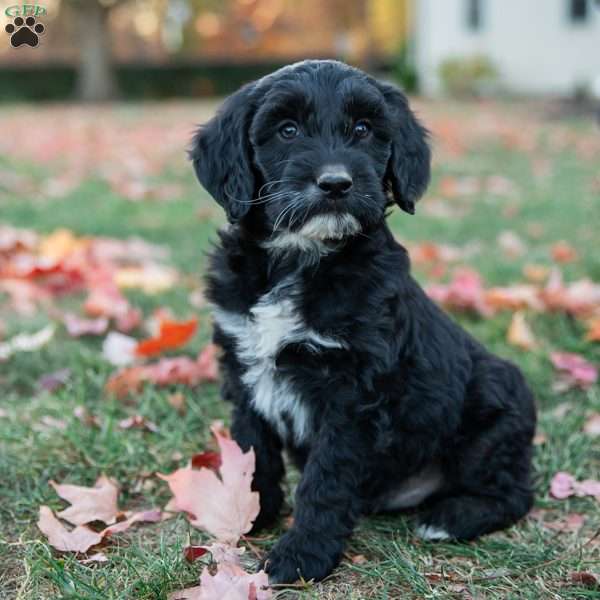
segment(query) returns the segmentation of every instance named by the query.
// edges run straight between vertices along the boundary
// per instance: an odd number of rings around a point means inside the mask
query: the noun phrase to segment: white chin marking
[[[325,240],[339,240],[351,235],[358,233],[361,229],[360,223],[354,216],[348,213],[338,214],[330,214],[317,215],[306,222],[298,232],[302,236],[312,239],[324,241]]]
[[[352,215],[348,213],[341,214],[328,214],[318,215],[310,219],[297,232],[281,232],[274,235],[264,246],[274,251],[286,251],[295,249],[320,255],[326,254],[332,249],[324,243],[330,241],[340,241],[345,238],[361,231],[361,226],[358,220]]]
[[[429,525],[419,525],[416,529],[416,535],[421,538],[425,540],[446,540],[451,539],[452,536],[443,529],[434,527]]]

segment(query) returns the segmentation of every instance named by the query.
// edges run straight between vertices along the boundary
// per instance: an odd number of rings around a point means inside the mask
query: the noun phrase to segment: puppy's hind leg
[[[472,415],[463,424],[461,436],[464,441],[457,447],[452,461],[446,463],[447,486],[442,497],[435,499],[420,517],[416,535],[429,540],[455,539],[468,540],[510,526],[526,514],[534,503],[530,479],[532,446],[531,441],[535,427],[535,415],[532,396],[516,366],[497,359],[491,359],[481,363],[467,392],[466,414]]]
[[[532,504],[532,495],[516,495],[506,500],[490,497],[471,495],[448,497],[439,500],[419,518],[419,523],[416,529],[416,534],[423,539],[435,541],[440,540],[471,540],[483,535],[509,526],[527,513]]]
[[[514,455],[511,441],[507,440],[503,447],[487,448],[494,456],[481,455],[481,459],[477,461],[476,457],[481,447],[477,444],[473,449],[470,458],[478,463],[476,468],[467,468],[467,461],[461,465],[466,467],[461,475],[470,477],[450,485],[446,493],[432,502],[419,517],[416,532],[418,536],[428,540],[472,540],[482,535],[508,527],[527,514],[533,503],[533,493],[530,486],[529,475],[531,452],[529,447],[521,447],[519,455]]]

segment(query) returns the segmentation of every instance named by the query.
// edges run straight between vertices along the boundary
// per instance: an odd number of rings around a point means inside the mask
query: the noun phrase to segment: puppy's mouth
[[[358,220],[352,214],[345,212],[330,212],[316,215],[309,218],[296,233],[311,240],[322,241],[332,240],[337,241],[356,234],[360,232],[361,226]]]

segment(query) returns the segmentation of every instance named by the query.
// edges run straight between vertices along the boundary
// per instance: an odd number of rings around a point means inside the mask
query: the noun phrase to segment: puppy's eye
[[[297,125],[292,121],[285,121],[279,128],[279,133],[282,138],[287,139],[292,139],[299,134],[299,129]]]
[[[371,130],[371,124],[366,120],[360,120],[355,123],[354,128],[354,135],[358,138],[364,138],[368,136]]]

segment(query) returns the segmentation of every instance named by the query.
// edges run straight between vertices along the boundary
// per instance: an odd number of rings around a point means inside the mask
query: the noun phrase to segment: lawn
[[[196,544],[206,539],[181,516],[156,524],[141,525],[111,539],[105,550],[109,562],[83,565],[79,556],[53,551],[36,527],[39,505],[64,508],[48,481],[91,485],[103,472],[121,483],[120,505],[128,508],[163,507],[170,496],[166,485],[152,474],[172,472],[209,443],[209,423],[216,418],[228,420],[229,408],[219,401],[217,384],[160,388],[149,385],[131,398],[117,399],[104,392],[107,379],[116,369],[102,357],[102,337],[71,338],[60,324],[53,339],[37,351],[16,353],[0,365],[0,598],[23,599],[165,599],[169,592],[195,584],[200,566],[184,561],[182,550],[190,538]],[[454,315],[471,333],[500,355],[516,362],[524,371],[538,399],[539,425],[535,458],[536,505],[533,514],[510,529],[467,544],[421,542],[413,535],[411,515],[364,518],[351,541],[344,562],[326,582],[278,592],[276,598],[371,599],[438,598],[599,598],[598,584],[575,573],[600,571],[600,498],[576,497],[557,501],[548,494],[553,474],[565,470],[580,479],[600,478],[600,443],[582,430],[587,418],[600,410],[599,386],[558,392],[553,385],[556,375],[548,356],[553,351],[572,351],[600,364],[600,344],[585,340],[585,322],[563,313],[527,311],[524,315],[538,343],[526,351],[506,341],[511,312],[499,310],[494,316]],[[441,258],[416,260],[415,274],[423,284],[448,280],[456,266],[469,266],[480,273],[486,286],[512,285],[533,276],[543,279],[557,260],[566,283],[586,277],[600,283],[600,136],[591,118],[565,116],[543,103],[417,103],[419,114],[432,131],[435,157],[433,181],[414,218],[395,210],[389,219],[396,236],[414,250],[424,241],[452,250]],[[127,290],[128,299],[148,317],[157,308],[169,308],[179,318],[199,316],[198,334],[181,352],[193,356],[210,338],[209,311],[197,301],[207,249],[224,217],[196,183],[183,153],[192,128],[213,110],[212,104],[170,103],[90,108],[63,106],[4,106],[0,122],[0,223],[47,234],[64,227],[79,236],[139,237],[169,250],[168,263],[179,271],[178,284],[157,294]],[[37,331],[64,310],[80,311],[84,295],[69,295],[24,315],[0,291],[0,341],[18,333]],[[280,528],[248,541],[248,564],[269,548],[286,525],[283,518]],[[40,376],[69,368],[67,383],[52,392],[39,388]],[[140,414],[158,426],[157,431],[120,428],[121,419]],[[175,391],[185,395],[186,411],[177,411],[169,401]],[[288,512],[298,474],[290,468]],[[77,417],[76,407],[83,406],[98,424]],[[562,526],[574,514],[584,515],[576,527]],[[558,241],[565,241],[568,252],[556,252]]]

